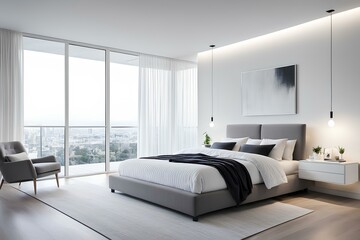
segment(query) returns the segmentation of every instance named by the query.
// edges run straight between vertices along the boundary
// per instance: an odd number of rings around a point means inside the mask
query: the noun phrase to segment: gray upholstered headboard
[[[290,140],[297,139],[293,155],[294,160],[299,160],[304,159],[305,154],[306,134],[306,124],[231,124],[227,125],[226,134],[227,138],[248,137],[256,139],[261,139],[265,138],[272,139],[288,138]]]

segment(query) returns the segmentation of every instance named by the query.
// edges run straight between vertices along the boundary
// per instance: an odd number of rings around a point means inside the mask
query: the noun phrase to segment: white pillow
[[[10,155],[7,155],[6,157],[10,162],[14,162],[19,161],[28,160],[29,158],[27,154],[25,153],[27,152],[23,152],[21,153],[14,154]]]
[[[262,141],[261,139],[253,139],[249,138],[246,143],[246,144],[255,145],[260,145]]]
[[[293,154],[295,146],[297,140],[288,140],[286,143],[286,145],[283,155],[282,159],[285,160],[293,160]]]
[[[226,138],[221,141],[222,142],[236,142],[236,143],[233,149],[231,150],[235,151],[239,151],[241,146],[242,145],[247,143],[248,137],[243,137],[245,138]]]
[[[270,157],[277,160],[282,160],[282,159],[286,145],[286,143],[288,139],[263,139],[260,144],[261,145],[266,145],[275,144],[274,148],[272,150],[269,155],[269,157]]]

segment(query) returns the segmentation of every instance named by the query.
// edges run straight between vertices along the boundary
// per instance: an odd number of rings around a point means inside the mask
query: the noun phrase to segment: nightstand
[[[358,162],[335,162],[315,160],[300,160],[299,163],[299,178],[304,179],[324,182],[344,185],[346,184],[350,184],[354,183],[358,181]]]

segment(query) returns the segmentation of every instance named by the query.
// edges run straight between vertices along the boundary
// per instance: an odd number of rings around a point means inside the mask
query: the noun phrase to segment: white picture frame
[[[332,159],[333,155],[333,148],[325,148],[324,151],[324,158],[327,159]]]

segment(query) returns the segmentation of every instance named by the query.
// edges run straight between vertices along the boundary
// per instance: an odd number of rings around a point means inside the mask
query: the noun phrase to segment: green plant
[[[338,146],[339,155],[340,154],[344,154],[345,150],[345,148],[343,147]]]
[[[209,135],[208,135],[206,131],[203,135],[204,135],[204,142],[202,142],[206,145],[209,145],[211,141],[211,139]]]
[[[313,147],[312,151],[317,154],[319,154],[321,152],[322,148],[323,147],[318,146],[317,147]]]

